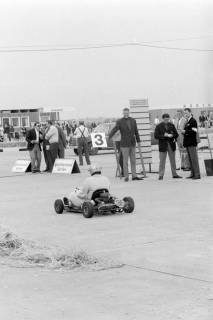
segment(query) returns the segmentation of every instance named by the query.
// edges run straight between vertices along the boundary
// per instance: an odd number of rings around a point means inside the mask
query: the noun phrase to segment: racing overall
[[[93,193],[97,190],[101,189],[105,189],[109,190],[110,186],[110,182],[108,178],[99,174],[94,174],[93,176],[89,177],[84,181],[83,185],[80,189],[76,189],[75,191],[71,193],[69,198],[73,205],[78,207],[82,207],[81,206],[85,200],[91,200]]]

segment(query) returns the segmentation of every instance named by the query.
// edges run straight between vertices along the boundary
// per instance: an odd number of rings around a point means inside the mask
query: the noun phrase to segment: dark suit
[[[176,141],[178,137],[178,134],[174,124],[170,123],[170,122],[166,124],[162,122],[156,126],[154,135],[155,137],[159,142],[159,155],[160,159],[159,170],[159,176],[163,178],[165,171],[165,166],[167,154],[168,151],[172,174],[173,177],[177,175],[176,170],[176,162],[175,157],[176,145]],[[165,133],[170,134],[172,134],[173,138],[165,137]]]
[[[58,152],[58,157],[60,158],[64,158],[65,156],[66,140],[66,138],[62,128],[59,126],[57,126],[59,137]]]
[[[32,172],[35,172],[40,171],[41,159],[41,143],[42,141],[41,136],[42,134],[39,130],[37,134],[36,133],[36,129],[34,128],[29,130],[28,130],[26,134],[26,138],[27,144],[28,142],[27,148],[29,151],[30,156],[31,160],[31,166]],[[38,140],[36,143],[32,143],[33,140]],[[37,138],[38,136],[38,139]]]
[[[120,144],[121,150],[123,157],[123,167],[124,175],[127,179],[129,175],[128,166],[128,159],[130,158],[131,167],[132,175],[133,178],[136,177],[136,150],[135,152],[136,140],[139,144],[140,140],[140,139],[137,127],[136,120],[130,117],[128,118],[122,118],[118,120],[115,126],[112,130],[109,135],[109,139],[111,139],[115,133],[119,130],[121,134],[121,139]]]
[[[183,143],[184,147],[186,147],[188,153],[190,165],[191,167],[191,176],[195,177],[196,178],[200,177],[200,173],[199,162],[197,151],[197,131],[198,129],[197,122],[192,116],[187,123],[185,125],[184,130],[185,130]],[[194,128],[195,130],[192,129]]]
[[[156,126],[154,136],[155,134],[155,140],[156,138],[159,142],[159,151],[162,152],[166,152],[168,149],[168,145],[172,146],[171,147],[172,151],[175,151],[176,149],[176,141],[178,137],[179,136],[175,127],[174,124],[170,123],[169,122],[167,127],[166,127],[164,122],[162,122]],[[164,135],[165,133],[171,134],[174,136],[171,138],[165,137]]]
[[[130,117],[128,118],[122,118],[118,120],[115,126],[112,130],[109,135],[110,140],[114,134],[119,130],[121,134],[121,139],[120,144],[121,148],[124,147],[135,147],[136,143],[137,142],[135,141],[140,142],[140,139],[137,127],[136,120]],[[129,122],[130,126],[128,124]]]

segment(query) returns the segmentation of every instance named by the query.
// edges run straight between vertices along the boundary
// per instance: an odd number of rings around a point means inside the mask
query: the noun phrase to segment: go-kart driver
[[[91,200],[92,196],[93,193],[97,190],[101,189],[105,189],[109,190],[110,186],[110,182],[108,178],[102,175],[102,169],[99,165],[95,164],[94,164],[90,166],[88,171],[90,172],[91,176],[85,179],[84,183],[80,189],[76,188],[76,190],[70,194],[69,201],[69,206],[81,207],[85,200]]]

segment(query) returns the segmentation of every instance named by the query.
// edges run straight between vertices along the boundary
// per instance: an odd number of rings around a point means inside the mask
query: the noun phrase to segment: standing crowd
[[[59,124],[54,125],[52,121],[47,121],[46,125],[41,126],[39,123],[35,123],[33,128],[27,131],[26,135],[27,147],[29,151],[30,156],[31,160],[31,167],[32,173],[38,173],[42,171],[40,169],[41,165],[41,154],[43,149],[44,158],[46,166],[44,172],[52,172],[54,164],[56,158],[64,158],[65,153],[65,149],[67,144],[66,138],[63,130]]]
[[[181,168],[184,170],[190,170],[191,174],[187,178],[195,180],[201,178],[198,158],[197,147],[199,140],[198,125],[196,120],[193,116],[190,108],[186,108],[183,110],[179,110],[177,118],[174,124],[171,120],[169,114],[166,113],[162,115],[162,121],[156,126],[154,134],[155,138],[158,140],[159,146],[159,155],[160,159],[159,170],[159,180],[163,180],[165,169],[166,158],[168,153],[173,178],[183,178],[176,173],[176,158],[175,160],[176,142],[181,156]]]
[[[46,166],[44,172],[52,172],[56,158],[65,159],[65,150],[69,142],[70,136],[67,136],[66,131],[67,131],[67,127],[58,123],[54,123],[49,120],[45,124],[41,125],[40,123],[36,122],[33,127],[26,132],[27,150],[28,148],[30,156],[31,162],[31,167],[32,173],[37,173],[41,172],[41,166],[42,150]],[[72,135],[70,135],[76,139],[76,141],[79,157],[79,165],[83,165],[83,154],[85,154],[86,161],[87,165],[90,165],[90,161],[88,143],[90,133],[89,129],[85,126],[83,121],[79,121],[79,126],[76,122],[75,125],[72,129]],[[69,135],[70,133],[68,129]]]

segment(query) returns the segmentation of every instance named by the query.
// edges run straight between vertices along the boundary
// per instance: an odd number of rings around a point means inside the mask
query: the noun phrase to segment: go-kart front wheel
[[[89,201],[87,201],[83,203],[83,208],[82,206],[83,212],[83,216],[86,218],[92,218],[94,213],[94,208],[93,204]]]
[[[135,203],[134,205],[134,200],[130,197],[126,197],[123,199],[124,203],[123,211],[126,213],[132,213],[134,211]]]
[[[64,210],[64,205],[62,200],[61,199],[57,199],[56,201],[55,199],[54,208],[56,213],[58,214],[62,214]]]

